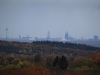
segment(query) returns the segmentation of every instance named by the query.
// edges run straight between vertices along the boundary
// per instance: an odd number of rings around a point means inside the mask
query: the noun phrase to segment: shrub
[[[34,63],[36,64],[40,64],[41,62],[41,56],[38,54],[37,53],[34,57]]]

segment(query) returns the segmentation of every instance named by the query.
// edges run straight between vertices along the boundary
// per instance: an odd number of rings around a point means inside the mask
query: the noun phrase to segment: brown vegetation
[[[100,75],[100,50],[92,50],[95,49],[100,49],[98,48],[90,47],[84,45],[80,45],[70,44],[66,43],[66,44],[54,42],[38,42],[28,43],[12,42],[0,41],[0,75]],[[86,50],[84,50],[85,48],[81,50],[82,47],[86,47]],[[68,45],[72,45],[71,46],[67,47]],[[89,51],[88,49],[89,48]],[[93,54],[95,55],[92,55]]]

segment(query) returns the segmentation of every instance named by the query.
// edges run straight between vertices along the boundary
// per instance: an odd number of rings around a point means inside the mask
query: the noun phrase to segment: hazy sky
[[[76,38],[80,38],[82,37],[87,38],[85,39],[91,38],[95,35],[98,35],[100,38],[100,0],[0,0],[0,37],[5,37],[6,30],[5,32],[6,26],[9,30],[8,31],[8,37],[19,37],[19,35],[24,36],[28,35],[27,34],[32,37],[45,37],[47,36],[47,32],[50,31],[51,35],[51,37],[64,37],[65,32],[68,32],[70,36],[72,36]]]

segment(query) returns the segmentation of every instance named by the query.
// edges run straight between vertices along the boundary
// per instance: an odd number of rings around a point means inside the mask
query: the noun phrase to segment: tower
[[[65,35],[65,39],[68,39],[68,32],[66,32]]]
[[[50,36],[50,32],[48,32],[47,37],[49,40]]]
[[[8,28],[6,28],[6,41],[8,38]]]
[[[19,35],[19,40],[21,40],[21,35]]]

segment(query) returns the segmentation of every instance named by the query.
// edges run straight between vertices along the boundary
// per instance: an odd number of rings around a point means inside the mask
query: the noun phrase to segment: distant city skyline
[[[24,36],[19,35],[18,37],[10,37],[8,34],[8,27],[7,29],[6,27],[5,32],[6,30],[5,37],[0,37],[0,40],[15,40],[13,39],[18,40],[24,40],[22,39],[29,41],[29,40],[33,41],[31,40],[36,41],[36,40],[39,41],[43,41],[44,39],[44,41],[48,40],[49,41],[50,40],[51,42],[54,38],[54,41],[67,41],[80,40],[100,40],[98,35],[95,35],[90,38],[87,39],[82,37],[80,38],[76,38],[72,36],[67,32],[64,32],[66,33],[62,36],[64,37],[52,37],[50,31],[47,32],[45,37],[41,37],[37,36],[32,37],[29,35],[28,34]],[[8,36],[9,36],[9,37],[8,38]]]
[[[0,0],[0,37],[3,38],[1,37],[5,38],[6,36],[12,38],[17,38],[20,36],[18,35],[24,36],[29,35],[29,36],[34,38],[35,37],[46,37],[48,30],[51,34],[51,37],[60,37],[64,38],[65,33],[68,32],[70,36],[75,37],[73,38],[81,39],[82,37],[85,39],[90,39],[94,36],[96,35],[100,37],[100,1],[98,0],[58,0],[21,0]],[[8,29],[7,32],[7,36],[6,33],[6,28]]]
[[[91,39],[83,39],[83,36],[81,39],[77,39],[71,36],[70,37],[68,33],[69,32],[65,33],[65,38],[57,37],[52,37],[50,36],[50,32],[48,32],[47,35],[47,37],[41,37],[43,38],[39,37],[35,37],[33,38],[28,35],[26,36],[20,36],[20,34],[18,38],[11,38],[6,36],[5,38],[0,38],[0,40],[7,41],[11,41],[24,42],[30,42],[30,43],[34,41],[50,41],[63,42],[63,43],[67,42],[80,44],[84,44],[97,47],[100,47],[100,40],[98,36],[96,35]],[[6,27],[6,32],[7,34],[7,30],[8,30]]]

